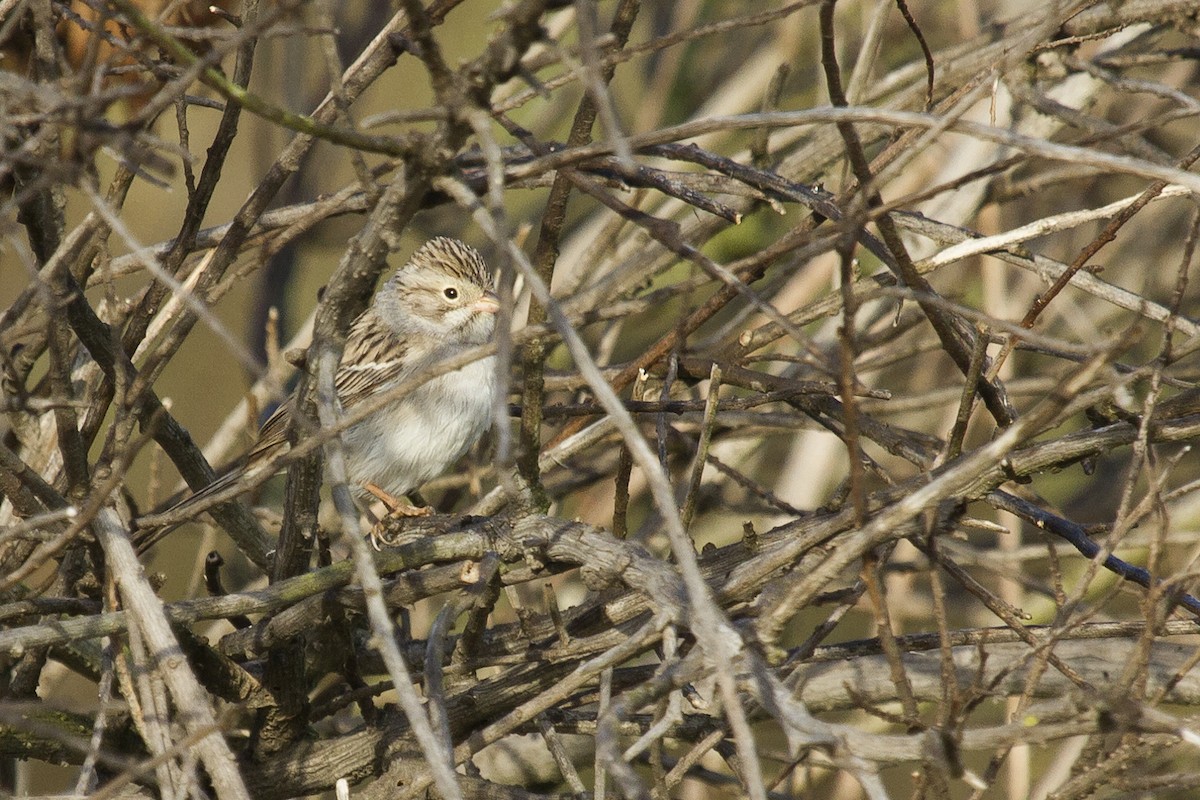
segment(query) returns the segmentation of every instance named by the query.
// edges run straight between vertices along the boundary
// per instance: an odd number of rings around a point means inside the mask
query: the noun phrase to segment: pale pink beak
[[[484,295],[471,306],[471,310],[477,312],[494,314],[498,312],[500,307],[497,295],[491,291],[485,291]]]

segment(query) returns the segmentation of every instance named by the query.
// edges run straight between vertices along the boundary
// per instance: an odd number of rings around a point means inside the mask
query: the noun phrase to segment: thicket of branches
[[[5,419],[0,425],[0,792],[271,799],[330,791],[342,778],[357,797],[1054,797],[1192,796],[1200,782],[1195,580],[1200,496],[1189,441],[1200,433],[1194,269],[1199,231],[1195,3],[1007,3],[717,2],[403,0],[395,5],[250,1],[210,13],[202,3],[0,1],[0,187],[0,341]],[[335,360],[380,276],[430,234],[454,234],[479,246],[498,269],[502,333],[494,344],[509,391],[490,445],[422,493],[439,514],[387,521],[392,545],[375,554],[355,527],[320,512],[323,449],[337,428],[297,441],[280,487],[251,487],[148,548],[136,521],[185,484],[198,490],[245,445],[264,411],[291,391],[317,397],[317,365]]]

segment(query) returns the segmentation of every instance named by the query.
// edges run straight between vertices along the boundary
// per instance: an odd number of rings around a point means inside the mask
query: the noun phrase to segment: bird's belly
[[[465,454],[490,426],[495,389],[495,358],[487,358],[456,371],[431,380],[392,406],[386,407],[343,433],[349,482],[355,488],[371,482],[395,496],[400,496],[439,475]]]

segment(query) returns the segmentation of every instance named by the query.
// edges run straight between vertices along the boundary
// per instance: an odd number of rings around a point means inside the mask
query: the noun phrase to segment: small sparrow
[[[500,303],[492,290],[492,272],[476,249],[454,239],[439,236],[426,243],[377,291],[369,307],[351,325],[335,379],[339,403],[343,412],[491,338]],[[397,512],[398,499],[452,466],[489,429],[496,388],[495,357],[487,357],[430,380],[341,432],[348,483],[357,500],[366,504],[373,495]],[[244,478],[266,469],[271,460],[291,448],[287,436],[295,397],[279,407],[263,425],[257,442],[239,466],[167,510],[169,514],[186,508]],[[146,548],[166,532],[161,531],[142,546]]]

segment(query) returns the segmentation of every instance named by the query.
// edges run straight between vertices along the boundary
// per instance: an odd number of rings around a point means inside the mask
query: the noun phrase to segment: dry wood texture
[[[0,400],[0,794],[276,799],[346,789],[361,798],[1186,798],[1200,790],[1200,602],[1193,597],[1200,551],[1200,471],[1188,445],[1200,435],[1200,321],[1194,277],[1200,228],[1198,39],[1195,2],[800,2],[472,0],[241,3],[208,13],[199,3],[0,1]],[[385,519],[381,552],[363,540],[370,524],[339,484],[338,431],[372,407],[335,408],[329,387],[349,327],[382,275],[431,235],[454,235],[479,247],[497,269],[501,336],[441,370],[497,352],[505,391],[488,444],[421,492],[433,516]],[[199,509],[160,514],[181,491],[200,489],[246,448],[259,421],[291,391],[301,398],[282,479],[242,479]]]

